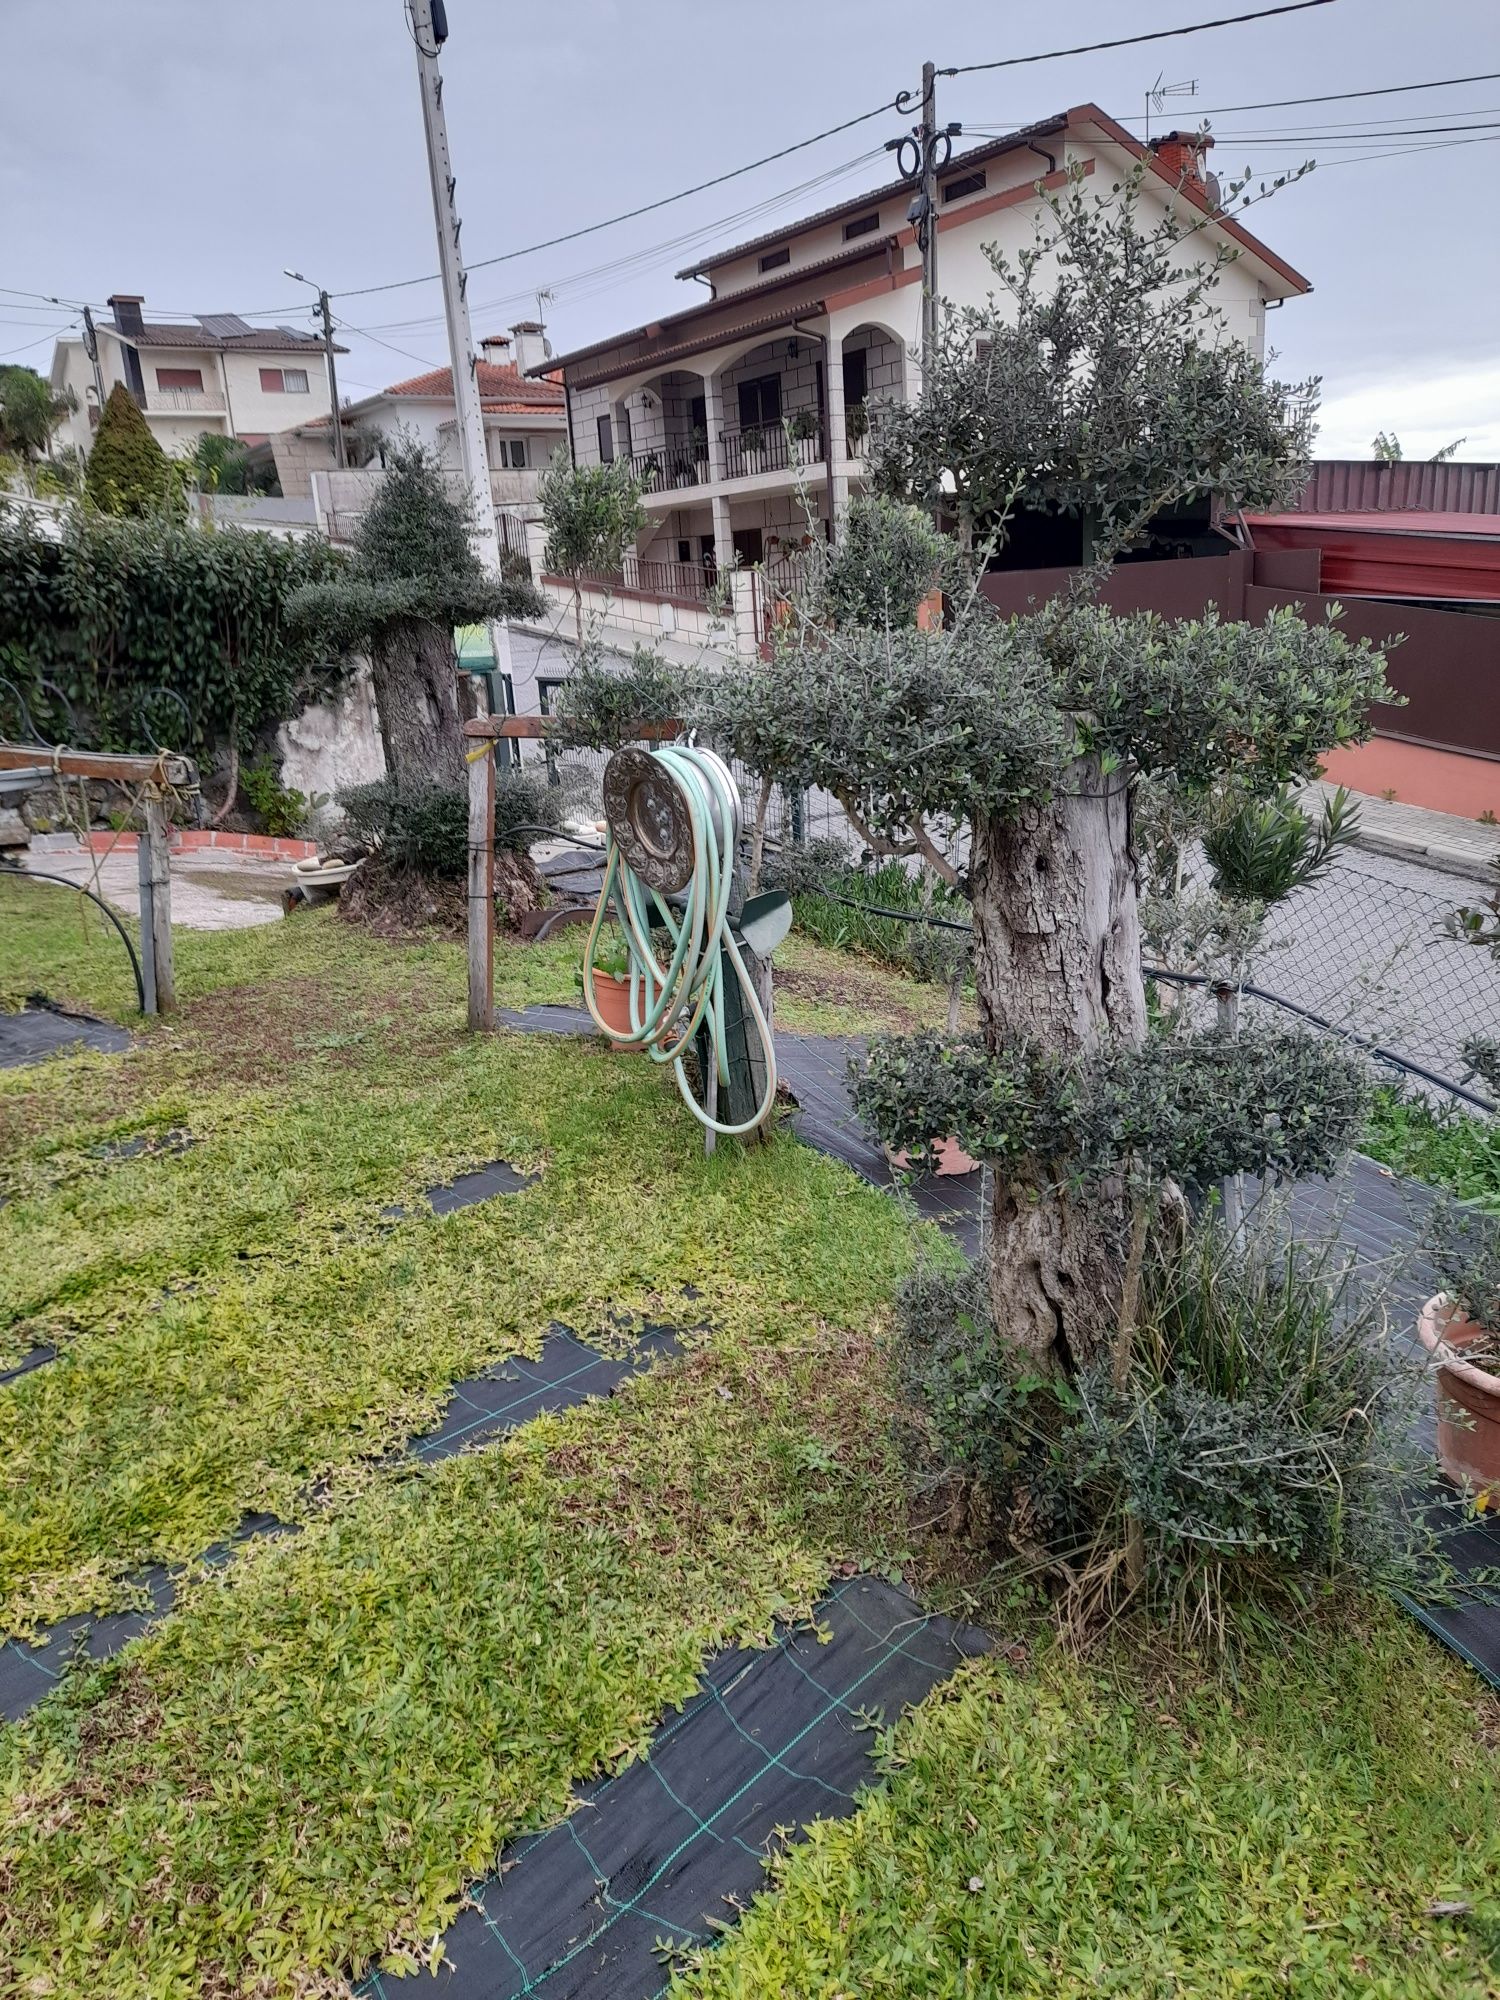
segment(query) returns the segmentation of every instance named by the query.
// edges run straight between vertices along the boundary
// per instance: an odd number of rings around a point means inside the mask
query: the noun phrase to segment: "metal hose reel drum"
[[[682,783],[662,756],[634,746],[612,754],[603,777],[603,804],[610,832],[624,864],[646,887],[662,895],[676,895],[686,888],[695,864],[692,804]],[[726,799],[732,812],[726,852],[735,854],[740,833],[738,791],[726,764],[712,751],[695,748],[687,755],[722,774],[722,784],[714,786],[706,795],[714,840],[724,846]]]
[[[722,757],[696,745],[670,745],[653,751],[632,747],[615,752],[605,770],[603,794],[609,833],[605,878],[584,953],[584,997],[596,1026],[620,1047],[639,1049],[674,1068],[681,1095],[710,1134],[745,1134],[763,1123],[775,1099],[776,1069],[769,1021],[743,954],[746,947],[766,958],[790,925],[790,902],[785,896],[757,897],[732,920],[741,819],[738,786]],[[596,947],[611,908],[625,940],[629,961],[629,1031],[612,1030],[597,1011],[592,984]],[[696,1042],[709,1101],[700,1105],[688,1081],[682,1057]],[[727,1091],[729,1118],[717,1117],[720,1085]],[[759,1051],[752,1057],[746,1026],[753,1026]]]

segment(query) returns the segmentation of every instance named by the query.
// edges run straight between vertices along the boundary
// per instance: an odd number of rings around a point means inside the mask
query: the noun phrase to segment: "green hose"
[[[683,1100],[705,1127],[725,1136],[743,1135],[763,1123],[774,1102],[777,1078],[771,1029],[731,931],[729,911],[739,824],[739,797],[728,767],[710,751],[671,745],[652,753],[685,798],[694,862],[681,915],[630,869],[610,831],[603,886],[584,952],[584,998],[597,1028],[622,1048],[645,1050],[658,1063],[672,1063]],[[720,1084],[728,1084],[723,981],[726,959],[741,986],[764,1051],[766,1076],[761,1100],[750,1117],[735,1125],[719,1121],[693,1096],[684,1068],[682,1055],[701,1026],[706,1026]],[[612,902],[629,953],[629,1033],[613,1030],[601,1019],[593,995],[594,952]],[[672,952],[663,966],[652,938],[653,922],[666,931]]]

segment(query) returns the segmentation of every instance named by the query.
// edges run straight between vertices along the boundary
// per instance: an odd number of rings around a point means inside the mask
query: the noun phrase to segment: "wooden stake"
[[[470,754],[468,832],[468,1024],[472,1032],[490,1032],[494,1030],[493,971],[494,929],[494,836],[495,762],[492,748],[487,742]]]
[[[149,1014],[168,1013],[176,1007],[171,927],[171,901],[168,811],[164,797],[147,795],[144,808],[145,828],[138,844],[142,973],[145,992],[145,1011]]]

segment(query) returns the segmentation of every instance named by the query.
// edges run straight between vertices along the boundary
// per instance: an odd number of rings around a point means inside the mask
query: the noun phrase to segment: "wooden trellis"
[[[144,1011],[149,1014],[169,1012],[176,1006],[171,928],[168,793],[196,784],[196,773],[189,759],[163,752],[147,756],[115,755],[0,742],[0,770],[38,770],[58,775],[138,786],[145,827],[138,840],[141,947]]]

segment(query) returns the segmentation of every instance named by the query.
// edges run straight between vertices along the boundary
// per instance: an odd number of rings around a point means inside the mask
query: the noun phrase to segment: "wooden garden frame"
[[[495,773],[494,745],[498,741],[538,741],[547,735],[547,717],[490,715],[466,720],[463,733],[469,744],[467,911],[468,1025],[471,1032],[492,1032],[495,1025],[493,985],[495,861],[494,842]],[[636,740],[669,740],[681,734],[681,724],[675,720],[640,726],[631,733]]]
[[[196,774],[188,759],[162,752],[149,756],[115,755],[0,742],[0,770],[46,769],[61,777],[90,778],[140,786],[145,828],[138,841],[142,978],[144,1010],[148,1015],[170,1012],[175,1006],[175,981],[171,929],[168,792],[195,784]]]

